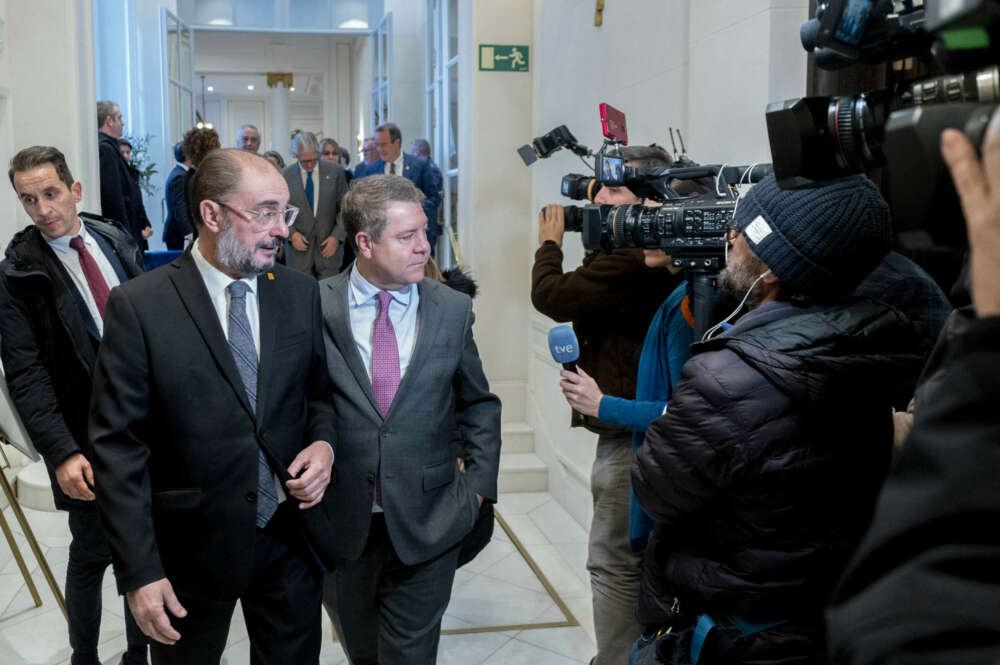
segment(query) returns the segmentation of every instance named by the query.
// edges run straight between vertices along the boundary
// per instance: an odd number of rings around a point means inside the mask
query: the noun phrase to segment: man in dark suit
[[[141,628],[152,638],[153,663],[219,664],[236,601],[240,599],[250,638],[254,664],[316,663],[319,655],[321,575],[313,551],[328,565],[325,540],[334,535],[328,525],[306,533],[310,518],[326,518],[320,502],[330,477],[334,436],[317,282],[274,263],[275,254],[294,217],[284,180],[265,159],[237,149],[212,151],[198,167],[190,190],[200,234],[192,248],[177,260],[116,290],[109,299],[105,343],[98,358],[90,420],[98,501],[113,554],[120,590],[125,593]]]
[[[119,140],[122,136],[124,123],[119,106],[112,101],[97,101],[97,110],[99,134],[98,139],[102,215],[123,225],[132,235],[141,249],[147,248],[146,239],[152,235],[152,229],[143,204],[141,190],[131,174],[128,163],[120,152]]]
[[[338,222],[338,216],[340,201],[347,187],[343,169],[334,163],[319,159],[319,146],[315,135],[309,132],[299,132],[293,140],[292,150],[298,161],[285,168],[283,172],[290,194],[290,203],[300,209],[286,246],[286,265],[300,272],[321,278],[338,274],[343,258],[342,243],[346,234]]]
[[[178,142],[173,148],[175,159],[177,163],[168,176],[166,183],[167,216],[164,227],[162,239],[169,250],[180,250],[184,248],[184,241],[186,236],[193,234],[194,227],[190,217],[187,199],[187,191],[188,173],[192,166],[190,161],[184,153],[182,143]]]
[[[353,268],[321,283],[326,348],[337,420],[336,480],[330,485],[330,519],[341,561],[325,601],[338,617],[344,645],[353,665],[427,664],[435,662],[441,620],[449,599],[461,541],[475,523],[483,501],[496,501],[500,443],[500,400],[490,392],[473,338],[471,299],[422,275],[429,252],[421,192],[401,176],[375,175],[355,182],[342,202],[342,219],[358,254]]]
[[[11,161],[9,176],[21,203],[34,224],[14,235],[0,269],[0,350],[13,403],[49,472],[56,507],[69,512],[70,542],[65,593],[73,665],[97,665],[103,577],[112,557],[101,528],[93,494],[92,452],[86,437],[92,376],[103,329],[103,314],[110,289],[142,273],[142,255],[131,236],[114,222],[78,214],[76,207],[82,196],[81,183],[74,181],[63,155],[57,148],[37,146],[21,150]],[[146,662],[146,640],[125,607],[128,650],[121,660],[127,665]]]
[[[427,238],[433,254],[438,235],[438,212],[441,202],[441,179],[434,171],[436,167],[426,158],[403,153],[401,132],[396,124],[384,123],[376,128],[375,145],[380,158],[372,163],[359,165],[355,172],[355,177],[359,178],[374,174],[391,174],[402,175],[410,180],[425,195],[422,208],[428,220]]]

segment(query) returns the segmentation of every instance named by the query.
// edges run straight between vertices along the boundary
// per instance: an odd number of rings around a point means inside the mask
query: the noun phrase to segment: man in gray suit
[[[343,257],[344,230],[337,222],[340,201],[347,188],[343,169],[333,163],[319,160],[319,146],[315,135],[309,132],[299,132],[293,140],[292,150],[298,161],[284,169],[282,173],[288,185],[290,196],[289,203],[299,208],[300,212],[290,232],[286,247],[286,265],[298,271],[320,278],[336,275],[339,271]]]
[[[329,610],[339,598],[339,633],[353,665],[434,664],[442,617],[449,600],[461,540],[474,525],[484,501],[496,501],[500,443],[500,400],[489,391],[472,333],[474,317],[470,298],[422,275],[430,250],[421,202],[424,196],[406,177],[380,174],[356,181],[342,201],[342,220],[358,254],[353,268],[320,284],[325,340],[337,417],[330,517],[342,561],[324,598]]]

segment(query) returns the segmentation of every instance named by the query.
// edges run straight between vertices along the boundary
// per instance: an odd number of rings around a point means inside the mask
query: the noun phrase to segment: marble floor
[[[515,493],[501,495],[497,508],[579,624],[575,626],[442,635],[437,662],[443,665],[569,665],[589,662],[595,651],[589,580],[586,570],[586,531],[548,493]],[[457,572],[450,603],[442,626],[447,630],[565,621],[565,617],[498,523],[493,540],[478,557]],[[43,599],[43,606],[36,609],[6,542],[0,537],[0,662],[4,665],[68,665],[70,653],[65,622],[8,506],[4,511]],[[69,541],[66,514],[26,510],[27,517],[60,585],[64,582]],[[125,645],[121,600],[116,594],[110,569],[105,578],[100,653],[104,665],[117,665]],[[249,643],[238,606],[223,659],[226,665],[249,663]],[[324,636],[321,665],[338,665],[347,661],[340,645],[332,639],[329,620],[323,616]]]

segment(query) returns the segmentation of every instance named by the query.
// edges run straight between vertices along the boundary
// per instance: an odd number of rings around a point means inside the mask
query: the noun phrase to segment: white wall
[[[392,13],[391,36],[390,84],[391,88],[389,120],[399,126],[403,137],[402,144],[403,150],[407,152],[412,139],[424,136],[424,100],[425,0],[385,0],[385,12]],[[503,5],[508,3],[495,3]]]
[[[569,429],[569,410],[558,388],[558,367],[550,358],[545,335],[554,322],[531,310],[527,280],[537,243],[537,210],[548,202],[572,203],[559,195],[559,181],[565,173],[586,171],[579,159],[565,150],[525,170],[513,149],[561,124],[566,124],[580,142],[595,150],[601,145],[598,103],[607,102],[626,113],[631,144],[656,142],[670,149],[668,127],[681,128],[690,157],[702,163],[770,161],[763,113],[768,101],[804,94],[806,55],[798,41],[798,28],[808,17],[808,0],[633,0],[607,3],[602,28],[593,26],[593,5],[575,0],[536,0],[532,3],[531,104],[531,126],[517,133],[506,131],[512,123],[493,124],[506,105],[496,112],[489,108],[507,81],[477,73],[470,113],[496,133],[488,137],[489,161],[505,164],[490,185],[474,187],[475,200],[463,206],[463,221],[473,220],[463,242],[464,249],[471,235],[495,232],[479,222],[507,210],[504,226],[518,229],[522,240],[497,246],[506,261],[501,271],[487,261],[477,273],[485,288],[480,307],[485,310],[486,292],[501,282],[515,283],[518,298],[503,309],[504,333],[513,335],[512,322],[527,318],[529,335],[504,345],[481,327],[477,329],[487,368],[519,367],[525,353],[528,357],[527,418],[536,430],[536,452],[549,464],[551,493],[585,526],[590,520],[589,474],[597,437],[581,429]],[[492,42],[477,33],[473,43],[528,43],[505,32],[519,6],[506,5],[506,23],[494,15],[500,25]],[[583,255],[579,237],[568,233],[564,245],[566,271],[579,265]],[[530,172],[530,206],[521,205],[523,173]],[[469,138],[477,153],[485,147],[475,131]],[[489,378],[509,378],[515,372],[507,371]],[[485,175],[481,169],[470,176],[477,181]],[[476,0],[476,10],[493,3]],[[462,197],[470,190],[464,179]]]
[[[0,18],[5,11],[4,47],[0,57],[0,89],[7,89],[6,102],[0,99],[0,164],[6,166],[15,152],[31,145],[54,145],[64,152],[74,177],[83,184],[84,196],[80,210],[99,210],[96,109],[92,7],[91,0],[80,0],[68,4],[62,0],[35,0],[24,2],[8,0],[0,9]],[[4,177],[4,194],[0,201],[0,248],[6,248],[13,233],[31,222],[10,192],[10,186]]]

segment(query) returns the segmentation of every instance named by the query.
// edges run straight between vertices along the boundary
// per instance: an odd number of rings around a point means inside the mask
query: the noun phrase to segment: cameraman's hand
[[[603,395],[594,379],[578,366],[576,373],[565,370],[559,372],[564,379],[559,383],[567,401],[573,409],[585,415],[598,417],[600,403]]]
[[[562,205],[556,204],[548,204],[539,214],[539,245],[543,244],[547,240],[552,240],[561,248],[565,228],[564,211]]]
[[[962,132],[952,129],[945,130],[941,136],[942,155],[949,169],[959,195],[967,226],[971,253],[971,287],[973,303],[978,317],[1000,316],[1000,108],[993,115],[986,132],[982,150],[982,163],[977,158],[975,149]]]

